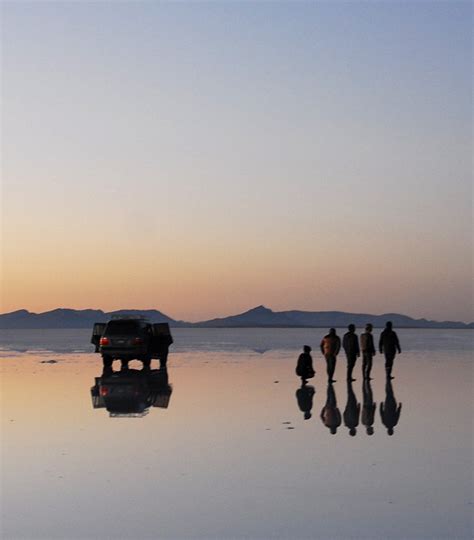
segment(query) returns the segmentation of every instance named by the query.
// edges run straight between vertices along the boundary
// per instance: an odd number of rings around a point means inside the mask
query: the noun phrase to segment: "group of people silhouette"
[[[321,412],[320,417],[324,425],[329,429],[331,434],[335,434],[343,420],[351,436],[355,436],[359,422],[359,418],[366,429],[366,433],[371,436],[374,432],[373,424],[375,420],[376,404],[373,399],[371,384],[371,374],[373,358],[376,354],[376,350],[372,333],[373,325],[369,323],[365,327],[365,332],[359,337],[355,332],[356,328],[354,324],[348,324],[348,331],[344,334],[342,342],[335,329],[331,328],[320,344],[320,349],[326,361],[328,381],[326,402]],[[378,346],[380,354],[384,354],[385,360],[386,382],[386,397],[384,402],[380,404],[380,414],[382,422],[387,429],[388,435],[393,435],[395,427],[398,423],[401,411],[401,404],[397,403],[394,395],[392,383],[392,372],[394,360],[397,353],[401,353],[400,343],[397,335],[393,328],[392,322],[388,321],[379,338]],[[305,345],[303,352],[299,356],[296,368],[296,373],[302,380],[301,388],[297,389],[296,396],[299,408],[304,414],[305,419],[311,418],[311,412],[315,390],[313,386],[307,385],[307,380],[315,376],[310,346]],[[333,385],[337,358],[342,346],[347,357],[347,403],[342,416],[337,404],[335,389]],[[363,393],[363,404],[358,403],[352,384],[355,380],[352,375],[357,359],[362,355]]]
[[[366,377],[363,382],[363,402],[361,406],[353,389],[351,380],[347,381],[347,401],[342,416],[338,407],[334,385],[329,381],[327,388],[326,401],[321,411],[320,416],[322,422],[329,430],[331,434],[336,434],[338,428],[343,423],[348,428],[350,437],[356,435],[359,421],[365,426],[367,435],[373,435],[377,407],[373,397],[370,379]],[[387,377],[385,389],[385,401],[380,403],[379,410],[382,423],[387,430],[387,434],[391,436],[394,432],[394,427],[398,424],[401,412],[402,404],[397,402],[395,397],[391,379]],[[296,390],[296,397],[299,409],[303,412],[305,420],[310,419],[315,391],[313,386],[304,383]]]
[[[342,343],[347,359],[347,381],[353,381],[353,371],[358,358],[362,354],[362,368],[363,378],[370,380],[373,358],[376,353],[372,332],[374,326],[368,322],[365,328],[365,332],[359,337],[355,332],[356,328],[354,324],[349,324],[348,331],[343,335]],[[393,379],[392,372],[394,360],[397,353],[402,353],[398,337],[393,328],[392,322],[388,321],[379,338],[379,352],[385,356],[385,367],[387,379]],[[335,328],[331,328],[320,344],[320,349],[326,361],[328,380],[329,384],[335,382],[334,378],[337,356],[341,348],[341,339],[337,334]],[[299,356],[296,368],[297,375],[302,378],[303,382],[315,376],[310,346],[305,345],[303,352]]]

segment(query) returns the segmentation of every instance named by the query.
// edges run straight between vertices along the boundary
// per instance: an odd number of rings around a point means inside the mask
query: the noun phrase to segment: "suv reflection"
[[[141,417],[147,415],[150,407],[168,408],[173,386],[168,383],[168,373],[166,368],[153,370],[145,368],[141,370],[131,369],[125,369],[115,372],[110,368],[106,368],[101,376],[95,378],[95,383],[91,390],[93,409],[104,408],[109,412],[109,417]]]

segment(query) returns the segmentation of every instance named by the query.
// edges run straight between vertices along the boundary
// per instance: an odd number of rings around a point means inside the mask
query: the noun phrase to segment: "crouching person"
[[[307,379],[313,378],[315,374],[313,367],[313,360],[311,354],[311,347],[306,345],[302,348],[304,352],[300,354],[297,362],[296,371],[297,376],[301,377],[303,385],[307,382]]]

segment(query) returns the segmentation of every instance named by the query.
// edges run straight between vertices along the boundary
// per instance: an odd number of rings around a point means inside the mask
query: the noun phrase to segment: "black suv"
[[[118,318],[105,323],[98,323],[94,324],[91,342],[95,347],[95,352],[102,354],[104,367],[111,367],[114,359],[121,359],[123,367],[127,365],[130,360],[137,359],[142,361],[145,367],[150,367],[152,358],[158,358],[162,367],[166,367],[169,347],[173,342],[168,323],[152,324],[145,319],[137,318]]]

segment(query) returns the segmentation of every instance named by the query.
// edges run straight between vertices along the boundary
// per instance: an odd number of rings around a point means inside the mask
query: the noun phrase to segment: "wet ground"
[[[471,538],[473,533],[473,391],[472,332],[407,331],[400,334],[404,353],[396,359],[393,382],[387,385],[380,356],[376,356],[371,385],[363,384],[358,363],[353,385],[346,385],[343,356],[338,361],[335,384],[328,389],[322,359],[314,353],[317,376],[304,388],[293,372],[299,351],[292,348],[295,341],[316,345],[322,332],[312,330],[212,331],[202,330],[191,339],[185,332],[170,358],[167,372],[104,375],[99,355],[55,347],[53,341],[64,344],[70,339],[58,339],[16,346],[3,334],[2,371],[2,482],[1,487],[2,537],[9,539],[196,538]],[[79,344],[82,332],[66,331]]]

